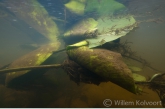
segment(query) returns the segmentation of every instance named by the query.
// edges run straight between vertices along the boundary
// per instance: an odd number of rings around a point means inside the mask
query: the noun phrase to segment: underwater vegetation
[[[25,2],[27,3],[22,2],[22,0],[18,0],[17,2],[11,0],[7,0],[6,2],[8,6],[13,7],[8,9],[12,12],[15,11],[16,11],[15,15],[17,16],[28,24],[42,34],[48,39],[50,40],[48,41],[52,41],[52,42],[57,40],[57,36],[59,36],[59,32],[58,28],[56,24],[51,18],[48,13],[42,5],[36,0],[30,0]],[[30,6],[30,7],[25,4],[31,4],[35,6]],[[14,11],[13,9],[14,7]]]
[[[85,89],[92,93],[96,94],[95,89],[89,89],[91,83],[93,88],[106,87],[107,89],[115,92],[115,89],[111,88],[109,87],[117,87],[116,89],[122,89],[119,93],[131,93],[131,96],[137,96],[144,93],[142,86],[146,86],[154,91],[158,93],[158,95],[163,103],[165,102],[164,92],[165,94],[164,85],[164,75],[160,74],[155,75],[150,79],[147,78],[142,74],[144,66],[158,72],[161,72],[150,65],[147,61],[136,54],[129,46],[129,42],[121,43],[119,39],[136,29],[141,22],[161,22],[161,19],[157,20],[153,19],[138,22],[132,14],[125,13],[126,7],[115,0],[62,0],[60,6],[63,6],[63,12],[58,12],[58,14],[64,18],[56,16],[51,16],[46,7],[41,4],[38,0],[30,0],[26,1],[18,0],[17,2],[10,0],[6,0],[2,6],[8,6],[7,10],[13,15],[24,22],[47,39],[44,44],[38,45],[33,44],[32,46],[34,50],[15,60],[6,67],[1,69],[0,73],[5,75],[5,84],[6,88],[26,88],[30,83],[33,88],[36,86],[39,87],[52,86],[56,88],[60,88],[60,79],[64,81],[68,79],[67,77],[58,77],[57,73],[61,73],[58,75],[62,75],[60,70],[54,68],[62,68],[68,75],[68,77],[79,85],[82,83],[86,83],[81,96],[86,96],[81,98],[75,98],[65,98],[60,90],[58,95],[62,96],[60,100],[55,94],[54,98],[51,98],[49,94],[42,95],[42,100],[47,98],[56,99],[60,103],[65,100],[68,101],[68,105],[72,107],[77,106],[72,101],[81,103],[88,107],[103,107],[98,102],[99,106],[91,101],[92,96],[97,99],[94,95],[86,93]],[[73,16],[79,17],[74,22],[70,22],[67,16]],[[0,10],[0,18],[8,16],[7,12]],[[59,104],[54,102],[48,103],[47,101],[46,105],[53,106]],[[63,83],[67,88],[66,90],[72,89],[66,85],[70,83]],[[54,2],[49,1],[47,6],[51,6]],[[102,92],[98,92],[103,96],[99,98],[104,98]],[[13,18],[13,22],[17,22],[17,20]],[[61,56],[60,53],[66,54]],[[24,47],[29,45],[24,44]],[[134,65],[137,61],[139,63]],[[60,28],[64,26],[66,28]],[[52,60],[55,60],[52,64]],[[90,98],[89,102],[87,98]],[[89,105],[90,103],[95,105]],[[107,93],[104,89],[105,94]]]
[[[126,64],[123,63],[121,59],[121,55],[117,53],[106,50],[98,49],[93,49],[93,50],[86,47],[81,47],[77,49],[68,50],[67,52],[70,58],[77,62],[78,63],[86,68],[102,77],[115,83],[122,87],[123,87],[131,92],[136,93],[135,88],[135,86],[134,81],[132,77],[132,73],[129,69]]]

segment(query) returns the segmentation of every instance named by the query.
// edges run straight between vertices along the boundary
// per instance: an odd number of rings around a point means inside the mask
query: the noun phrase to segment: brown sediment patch
[[[98,108],[103,108],[107,107],[103,104],[103,101],[106,99],[110,99],[112,102],[111,108],[131,108],[129,107],[138,108],[155,108],[162,107],[160,104],[156,105],[139,104],[135,102],[141,101],[152,102],[160,102],[159,96],[155,92],[151,90],[146,87],[142,87],[143,91],[144,92],[139,95],[133,94],[126,90],[111,82],[103,82],[99,84],[101,85],[89,84],[82,84],[79,86],[67,91],[68,93],[63,94],[57,99],[52,102],[48,107],[68,107],[72,108],[75,107],[80,108],[84,107],[93,108],[93,107]],[[127,105],[123,103],[119,104],[115,104],[116,100],[120,101],[131,102],[135,104],[127,104]],[[108,101],[107,103],[109,103]]]
[[[146,87],[143,88],[143,92],[141,95],[137,95],[133,94],[122,88],[116,85],[111,82],[102,82],[99,86],[91,84],[84,85],[84,87],[82,87],[82,96],[86,96],[87,99],[86,99],[89,107],[92,107],[96,105],[99,107],[106,107],[103,105],[103,101],[106,99],[108,99],[112,100],[112,106],[109,107],[113,107],[131,107],[163,107],[160,105],[149,105],[145,104],[140,105],[136,103],[139,100],[144,101],[144,100],[148,102],[149,101],[161,102],[158,96],[155,92],[151,90]],[[135,104],[129,105],[119,104],[115,104],[115,101],[119,100],[118,101],[120,100],[133,102]]]

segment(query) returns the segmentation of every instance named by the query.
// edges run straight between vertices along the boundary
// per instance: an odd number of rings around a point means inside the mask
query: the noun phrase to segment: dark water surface
[[[115,105],[115,101],[119,100],[123,100],[136,103],[137,100],[146,101],[152,101],[159,102],[160,99],[157,93],[146,87],[142,87],[144,92],[143,94],[137,95],[133,94],[122,88],[110,82],[102,82],[98,85],[94,84],[89,84],[81,82],[79,85],[70,79],[69,75],[62,69],[49,69],[40,77],[34,80],[27,85],[15,88],[6,87],[4,83],[5,79],[5,75],[0,75],[0,107],[25,107],[23,108],[30,107],[105,107],[102,102],[106,99],[111,99],[113,102],[111,107],[163,107],[160,105],[140,105],[136,104],[124,105],[126,104]],[[141,21],[138,27],[125,36],[121,38],[121,43],[126,41],[131,42],[131,49],[148,62],[149,62],[151,66],[159,71],[153,70],[145,66],[142,71],[138,73],[148,78],[152,76],[152,75],[161,71],[165,71],[165,57],[165,22],[163,22],[165,19],[165,0],[116,0],[122,3],[128,8],[128,12],[133,15],[137,21]],[[11,12],[10,8],[13,8],[11,4],[9,7],[10,0],[0,0],[0,67],[9,64],[20,57],[36,49],[41,45],[47,43],[48,41],[44,36],[25,22],[19,18]],[[59,19],[65,19],[63,4],[66,0],[38,0],[41,5],[48,11],[49,15],[57,17]],[[62,63],[67,57],[66,52],[62,52],[54,55],[53,63]],[[57,23],[61,30],[61,33],[72,24],[65,25],[59,21]],[[79,16],[71,16],[74,18],[68,17],[68,19],[71,23],[76,22]],[[27,0],[15,0],[15,2],[20,2],[25,4]],[[131,62],[135,65],[140,66],[138,62]],[[27,4],[28,7],[36,5],[31,4]],[[65,46],[64,41],[61,46]],[[159,22],[160,18],[162,20]]]

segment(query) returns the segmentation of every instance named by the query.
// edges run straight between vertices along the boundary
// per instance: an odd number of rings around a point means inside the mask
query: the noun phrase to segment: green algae
[[[87,47],[83,46],[78,48],[67,50],[67,54],[68,54],[70,58],[85,68],[108,80],[124,88],[133,93],[136,93],[135,84],[132,75],[132,73],[125,63],[123,62],[121,58],[122,58],[120,54],[110,51],[102,49],[90,49]]]

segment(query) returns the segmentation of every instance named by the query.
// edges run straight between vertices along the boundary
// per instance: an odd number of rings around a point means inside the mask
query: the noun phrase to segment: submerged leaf
[[[25,55],[21,57],[12,63],[11,64],[8,68],[15,68],[24,67],[33,66],[37,66],[41,64],[47,59],[51,56],[52,52],[52,51],[57,50],[60,45],[60,43],[58,42],[54,43],[52,43],[45,45],[44,45],[36,50],[33,51],[28,54]],[[12,82],[12,80],[17,78],[29,72],[31,70],[24,70],[26,71],[12,72],[7,74],[5,82],[6,86],[8,86],[8,84]]]
[[[143,76],[139,74],[133,73],[133,77],[134,81],[146,81],[146,78]]]
[[[66,8],[70,10],[70,11],[79,15],[83,15],[84,13],[85,4],[82,2],[79,1],[81,0],[72,0],[68,2],[69,3],[64,4]]]
[[[49,14],[45,8],[36,0],[27,0],[26,3],[23,3],[22,0],[17,0],[17,2],[16,2],[12,0],[6,0],[6,2],[4,2],[8,5],[6,6],[13,7],[8,9],[20,19],[24,21],[29,25],[31,26],[29,27],[32,27],[45,37],[50,41],[54,42],[57,41],[57,37],[58,37],[60,33],[59,32],[57,25],[52,19],[49,15]],[[32,5],[34,6],[27,6],[27,4]]]
[[[99,46],[104,44],[104,43],[112,41],[117,39],[121,37],[126,35],[128,33],[134,28],[137,26],[137,23],[134,18],[130,15],[124,16],[117,16],[113,18],[114,17],[107,17],[101,18],[101,17],[96,21],[92,18],[83,19],[83,20],[76,24],[70,29],[66,32],[64,33],[64,37],[67,38],[77,38],[82,39],[84,38],[88,43],[88,47],[91,48]]]
[[[121,11],[126,8],[125,7],[124,5],[120,3],[115,1],[116,0],[88,0],[86,4],[87,4],[86,9],[85,7],[85,12],[88,13],[94,12],[100,16],[109,15],[111,15],[115,13],[113,12],[120,11]]]
[[[128,66],[131,71],[136,72],[142,71],[142,69],[138,67],[134,66]]]
[[[122,18],[118,17],[119,18],[109,18],[111,19],[105,18],[101,18],[97,20],[98,24],[96,28],[98,29],[98,34],[96,38],[89,39],[85,39],[89,42],[89,48],[91,48],[102,45],[107,42],[109,42],[117,39],[121,37],[126,35],[128,33],[135,27],[137,26],[137,24],[135,20],[132,16],[123,16]]]
[[[135,88],[134,79],[133,81],[132,73],[127,66],[122,60],[121,58],[122,58],[120,54],[118,53],[113,52],[108,50],[100,49],[90,49],[87,47],[83,46],[78,48],[67,50],[67,52],[70,58],[85,68],[102,77],[103,78],[108,80],[124,88],[133,93],[136,93]]]
[[[70,29],[64,33],[64,36],[65,38],[70,37],[77,37],[81,36],[81,37],[85,35],[85,33],[89,31],[94,29],[97,25],[98,24],[97,21],[96,21],[92,18],[86,18],[88,19],[84,19],[80,21],[72,27],[70,28],[72,29]]]

